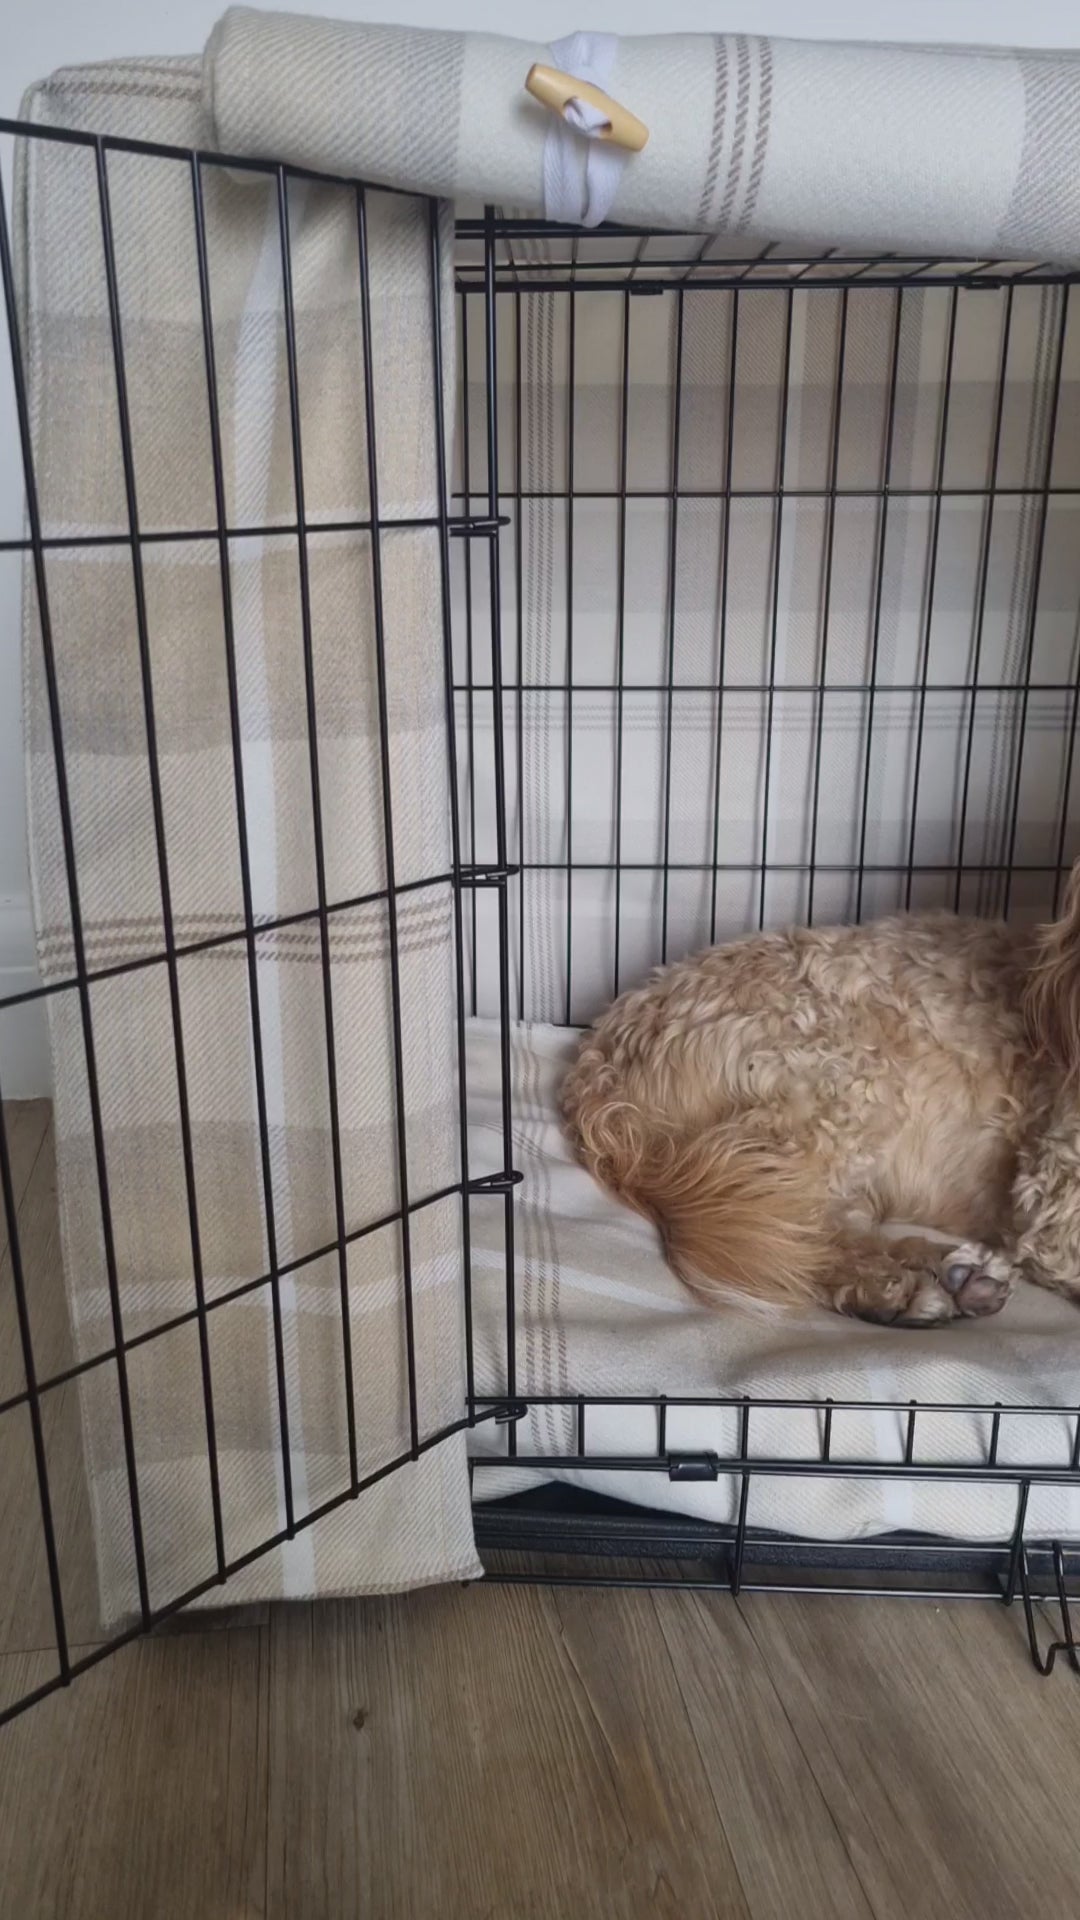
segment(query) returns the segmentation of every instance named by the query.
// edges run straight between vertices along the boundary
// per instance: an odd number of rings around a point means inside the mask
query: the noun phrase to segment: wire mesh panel
[[[0,1166],[6,1258],[0,1285],[0,1506],[13,1516],[0,1645],[44,1649],[0,1704],[0,1721],[180,1606],[253,1592],[345,1591],[389,1578],[379,1556],[405,1530],[408,1580],[476,1570],[463,1459],[441,1469],[434,1450],[480,1417],[472,1404],[461,890],[449,628],[449,536],[474,531],[448,504],[446,384],[452,238],[439,205],[271,164],[223,161],[179,147],[9,123],[27,231],[0,205],[7,409],[21,466],[26,519],[0,529],[0,548],[24,574],[25,728],[40,983],[0,996]],[[3,1054],[44,1006],[52,1045],[54,1117],[42,1152],[56,1155],[58,1217],[26,1218],[27,1144],[37,1110],[13,1101]],[[400,1523],[374,1490],[408,1462],[419,1463]]]
[[[1078,334],[1068,276],[1044,267],[910,260],[719,259],[698,240],[631,234],[560,240],[525,222],[502,222],[496,232],[498,488],[507,525],[500,607],[509,845],[523,868],[515,904],[514,999],[518,1014],[579,1024],[652,963],[757,927],[869,917],[905,906],[1036,917],[1051,914],[1076,845],[1072,744],[1076,704]],[[486,615],[474,580],[460,582],[459,725],[481,743],[465,771],[461,800],[478,848],[492,841],[496,801],[484,751],[492,728],[491,684],[468,652],[468,628]],[[488,481],[479,268],[459,270],[463,398],[457,489],[471,502]],[[494,1004],[480,942],[477,1007]]]

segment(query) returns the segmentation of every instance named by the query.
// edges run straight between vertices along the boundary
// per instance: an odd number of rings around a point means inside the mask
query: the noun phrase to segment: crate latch
[[[668,1473],[670,1481],[717,1481],[719,1474],[719,1462],[717,1454],[711,1452],[668,1454]]]

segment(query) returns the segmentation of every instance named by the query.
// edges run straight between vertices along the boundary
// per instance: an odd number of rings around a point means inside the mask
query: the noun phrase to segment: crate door
[[[5,736],[6,778],[17,789],[25,756],[29,856],[22,970],[0,973],[0,1246],[0,1511],[7,1516],[0,1651],[40,1649],[0,1697],[0,1720],[180,1606],[370,1590],[475,1574],[467,1468],[467,1206],[458,849],[448,691],[449,635],[444,313],[452,309],[447,222],[436,204],[258,165],[241,175],[191,151],[2,123],[17,182],[0,224],[5,326],[1,404],[20,472],[4,553],[4,670],[17,676],[21,597],[23,723]]]

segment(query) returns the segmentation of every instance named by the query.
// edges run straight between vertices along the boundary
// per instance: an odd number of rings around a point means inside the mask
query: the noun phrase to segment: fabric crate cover
[[[620,39],[607,91],[649,127],[648,145],[628,162],[613,217],[625,222],[814,244],[1061,260],[1080,259],[1080,57],[1071,53],[830,43],[721,33],[716,35],[630,36]],[[551,60],[547,46],[504,37],[336,22],[237,8],[227,11],[207,46],[205,73],[208,111],[222,151],[280,157],[442,195],[542,211],[543,151],[549,116],[522,88],[530,65]]]
[[[280,1294],[293,1493],[297,1519],[350,1486],[339,1261],[331,1248],[337,1232],[296,536],[255,533],[229,545],[254,921],[306,916],[256,939],[276,1253]],[[142,546],[167,854],[178,947],[244,928],[219,568],[209,424],[190,168],[113,152],[107,160],[141,528],[203,535]],[[319,531],[319,523],[364,520],[369,510],[356,196],[296,182],[289,198],[327,899],[359,900],[386,887],[370,534]],[[445,878],[397,899],[410,1199],[441,1191],[460,1178],[440,543],[433,526],[382,534],[382,570],[397,883]],[[87,961],[92,972],[163,952],[164,932],[151,806],[130,548],[50,550],[47,566]],[[20,211],[25,353],[45,538],[128,531],[93,150],[27,142]],[[159,963],[93,985],[90,995],[123,1329],[132,1338],[195,1306],[167,972]],[[276,182],[205,169],[203,183],[229,525],[253,529],[296,525]],[[208,1300],[269,1272],[245,942],[241,936],[177,963],[201,1249]],[[384,1590],[477,1573],[463,1440],[457,1437],[256,1562],[230,1582],[229,1599]],[[433,382],[432,243],[426,203],[373,193],[367,205],[380,514],[431,522],[439,503]],[[214,1536],[197,1327],[192,1322],[131,1352],[127,1367],[151,1606],[166,1604],[214,1572]],[[387,906],[380,900],[330,914],[329,943],[346,1231],[392,1214],[399,1201]],[[286,1521],[270,1288],[263,1285],[207,1314],[226,1556],[234,1560],[282,1531]],[[77,1359],[111,1348],[113,1335],[78,997],[69,991],[48,998],[64,1261]],[[360,1479],[410,1450],[401,1234],[395,1223],[349,1244],[347,1265]],[[31,120],[193,147],[208,145],[198,61],[60,74],[29,99]],[[419,1439],[464,1417],[460,1196],[452,1195],[411,1217]],[[32,873],[41,971],[48,985],[73,978],[74,949],[33,583],[26,593],[25,693]],[[117,1374],[111,1361],[80,1377],[79,1392],[105,1624],[128,1619],[138,1602]],[[449,313],[452,229],[442,220],[443,305]]]
[[[1080,259],[1080,66],[1072,55],[829,46],[720,35],[621,41],[609,89],[650,126],[649,146],[625,168],[618,219],[724,234],[742,252],[764,243]],[[60,74],[30,95],[26,117],[52,124],[293,163],[452,199],[540,210],[545,113],[521,91],[527,67],[548,50],[509,39],[313,21],[236,9],[224,17],[201,60],[136,62]],[[369,538],[317,526],[365,516],[368,500],[355,215],[350,191],[294,181],[289,188],[328,898],[354,899],[384,885]],[[111,967],[161,951],[163,936],[128,548],[50,553],[49,574],[89,967]],[[45,535],[127,531],[93,154],[34,144],[25,159],[18,204],[27,364]],[[108,163],[142,528],[212,530],[214,512],[190,178],[184,165],[112,153]],[[216,543],[195,538],[142,547],[176,940],[199,941],[242,924]],[[121,1302],[129,1337],[193,1306],[193,1288],[167,976],[157,965],[95,985],[91,997]],[[296,539],[254,534],[229,546],[256,921],[311,912],[313,850]],[[203,169],[229,521],[253,529],[295,522],[275,183]],[[245,946],[239,940],[179,962],[194,1164],[208,1298],[268,1270],[254,1094]],[[457,1436],[236,1576],[229,1598],[356,1592],[475,1574],[464,1441]],[[278,1261],[298,1261],[336,1237],[318,921],[310,917],[257,939]],[[382,536],[398,881],[445,873],[449,864],[438,534],[403,530]],[[371,194],[372,311],[382,515],[426,519],[436,508],[430,247],[425,208]],[[197,1335],[191,1324],[132,1353],[128,1368],[152,1604],[212,1574],[213,1538]],[[386,906],[375,903],[332,916],[330,942],[347,1230],[397,1206]],[[1005,429],[1021,495],[1000,513],[986,658],[1003,681],[1021,671],[1038,587],[1033,493],[1045,478],[1054,367],[1062,406],[1075,406],[1076,354],[1059,287],[1016,290],[1011,376],[1019,402]],[[265,1286],[209,1314],[227,1554],[250,1551],[284,1525],[270,1296]],[[436,1191],[458,1179],[450,889],[436,884],[399,901],[411,1193]],[[292,1472],[299,1516],[348,1485],[338,1262],[328,1255],[298,1266],[280,1286]],[[78,1358],[112,1343],[78,1004],[68,993],[49,999],[65,1270]],[[348,1262],[361,1476],[408,1450],[400,1236],[394,1226],[352,1243]],[[460,1207],[454,1197],[412,1218],[421,1436],[462,1417]],[[31,858],[41,966],[47,983],[71,978],[74,957],[34,595],[26,596],[26,695]],[[113,1363],[86,1374],[79,1387],[105,1620],[133,1613],[136,1575]],[[544,293],[524,302],[525,487],[564,484],[565,300]],[[526,1010],[541,1019],[587,1018],[611,988],[604,967],[583,971],[574,1007],[564,1007],[565,894],[544,876],[526,898],[525,949],[511,956]],[[568,821],[558,808],[568,713],[547,697],[523,701],[521,790],[526,816],[510,825],[527,858],[562,860]],[[903,453],[918,486],[931,458],[944,363],[939,299],[913,290],[898,337]],[[518,642],[525,679],[558,680],[559,502],[532,500],[517,525],[531,582]],[[727,384],[728,303],[704,293],[686,301],[684,368],[707,404],[680,455],[715,491],[719,437],[703,432]],[[710,504],[680,507],[680,572],[695,681],[716,678],[715,563],[728,534]],[[764,333],[736,370],[739,450],[750,484],[776,485],[775,302],[759,293]],[[658,301],[634,359],[634,475],[670,458],[671,311]],[[837,295],[798,295],[795,429],[811,471],[835,343]],[[886,661],[907,679],[925,591],[925,539],[903,510],[886,565]],[[991,295],[953,369],[974,398],[957,443],[974,491],[987,488],[986,397],[994,382],[1001,308]],[[881,427],[890,295],[861,295],[851,459],[867,458],[866,492],[881,488],[863,418]],[[743,783],[715,789],[726,828],[756,853],[761,797],[746,805],[766,711],[753,693],[723,721]],[[986,696],[973,824],[994,848],[1012,778],[1011,709]],[[791,617],[818,593],[819,524],[794,501],[803,523],[781,569],[779,623],[794,671],[812,640]],[[1048,680],[1068,678],[1077,541],[1063,512],[1040,646]],[[577,371],[601,466],[618,416],[600,306]],[[851,533],[844,674],[867,678],[866,500]],[[716,703],[675,704],[676,736],[697,742],[690,802],[675,797],[676,833],[697,835]],[[613,798],[600,754],[590,787],[574,797],[579,857],[609,858]],[[601,649],[609,535],[601,515],[578,549],[577,578],[595,582],[594,643]],[[1036,838],[1057,814],[1065,701],[1045,721],[1056,746],[1037,767]],[[664,603],[664,568],[651,568],[626,657],[651,681],[649,620]],[[898,759],[873,775],[873,831],[895,834],[906,794]],[[761,679],[750,578],[728,641],[738,672]],[[646,895],[628,911],[630,970],[655,958],[655,909]],[[672,889],[672,951],[709,935],[708,913]],[[668,727],[665,697],[646,695],[626,713],[649,753]],[[771,832],[797,833],[807,790],[800,760]],[[641,555],[668,548],[670,510],[645,504]],[[448,221],[443,214],[444,369],[453,376]],[[866,724],[859,702],[820,721],[855,741]],[[747,909],[725,880],[717,931],[735,931]],[[1079,436],[1058,435],[1054,484],[1068,485]],[[767,560],[774,532],[762,516],[740,550]],[[589,910],[595,950],[611,904],[600,889]],[[613,714],[596,698],[584,717],[608,737]],[[958,615],[951,644],[966,661],[972,635]],[[806,909],[796,891],[773,902],[781,918]],[[509,301],[498,317],[505,375]],[[486,485],[474,444],[471,487]]]

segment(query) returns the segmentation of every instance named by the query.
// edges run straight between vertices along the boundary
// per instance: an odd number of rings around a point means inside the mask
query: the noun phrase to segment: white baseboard
[[[5,1100],[44,1097],[51,1095],[51,1072],[46,1023],[41,1001],[0,1008],[0,1083]],[[0,896],[0,1004],[7,996],[34,988],[39,982],[29,897]]]

